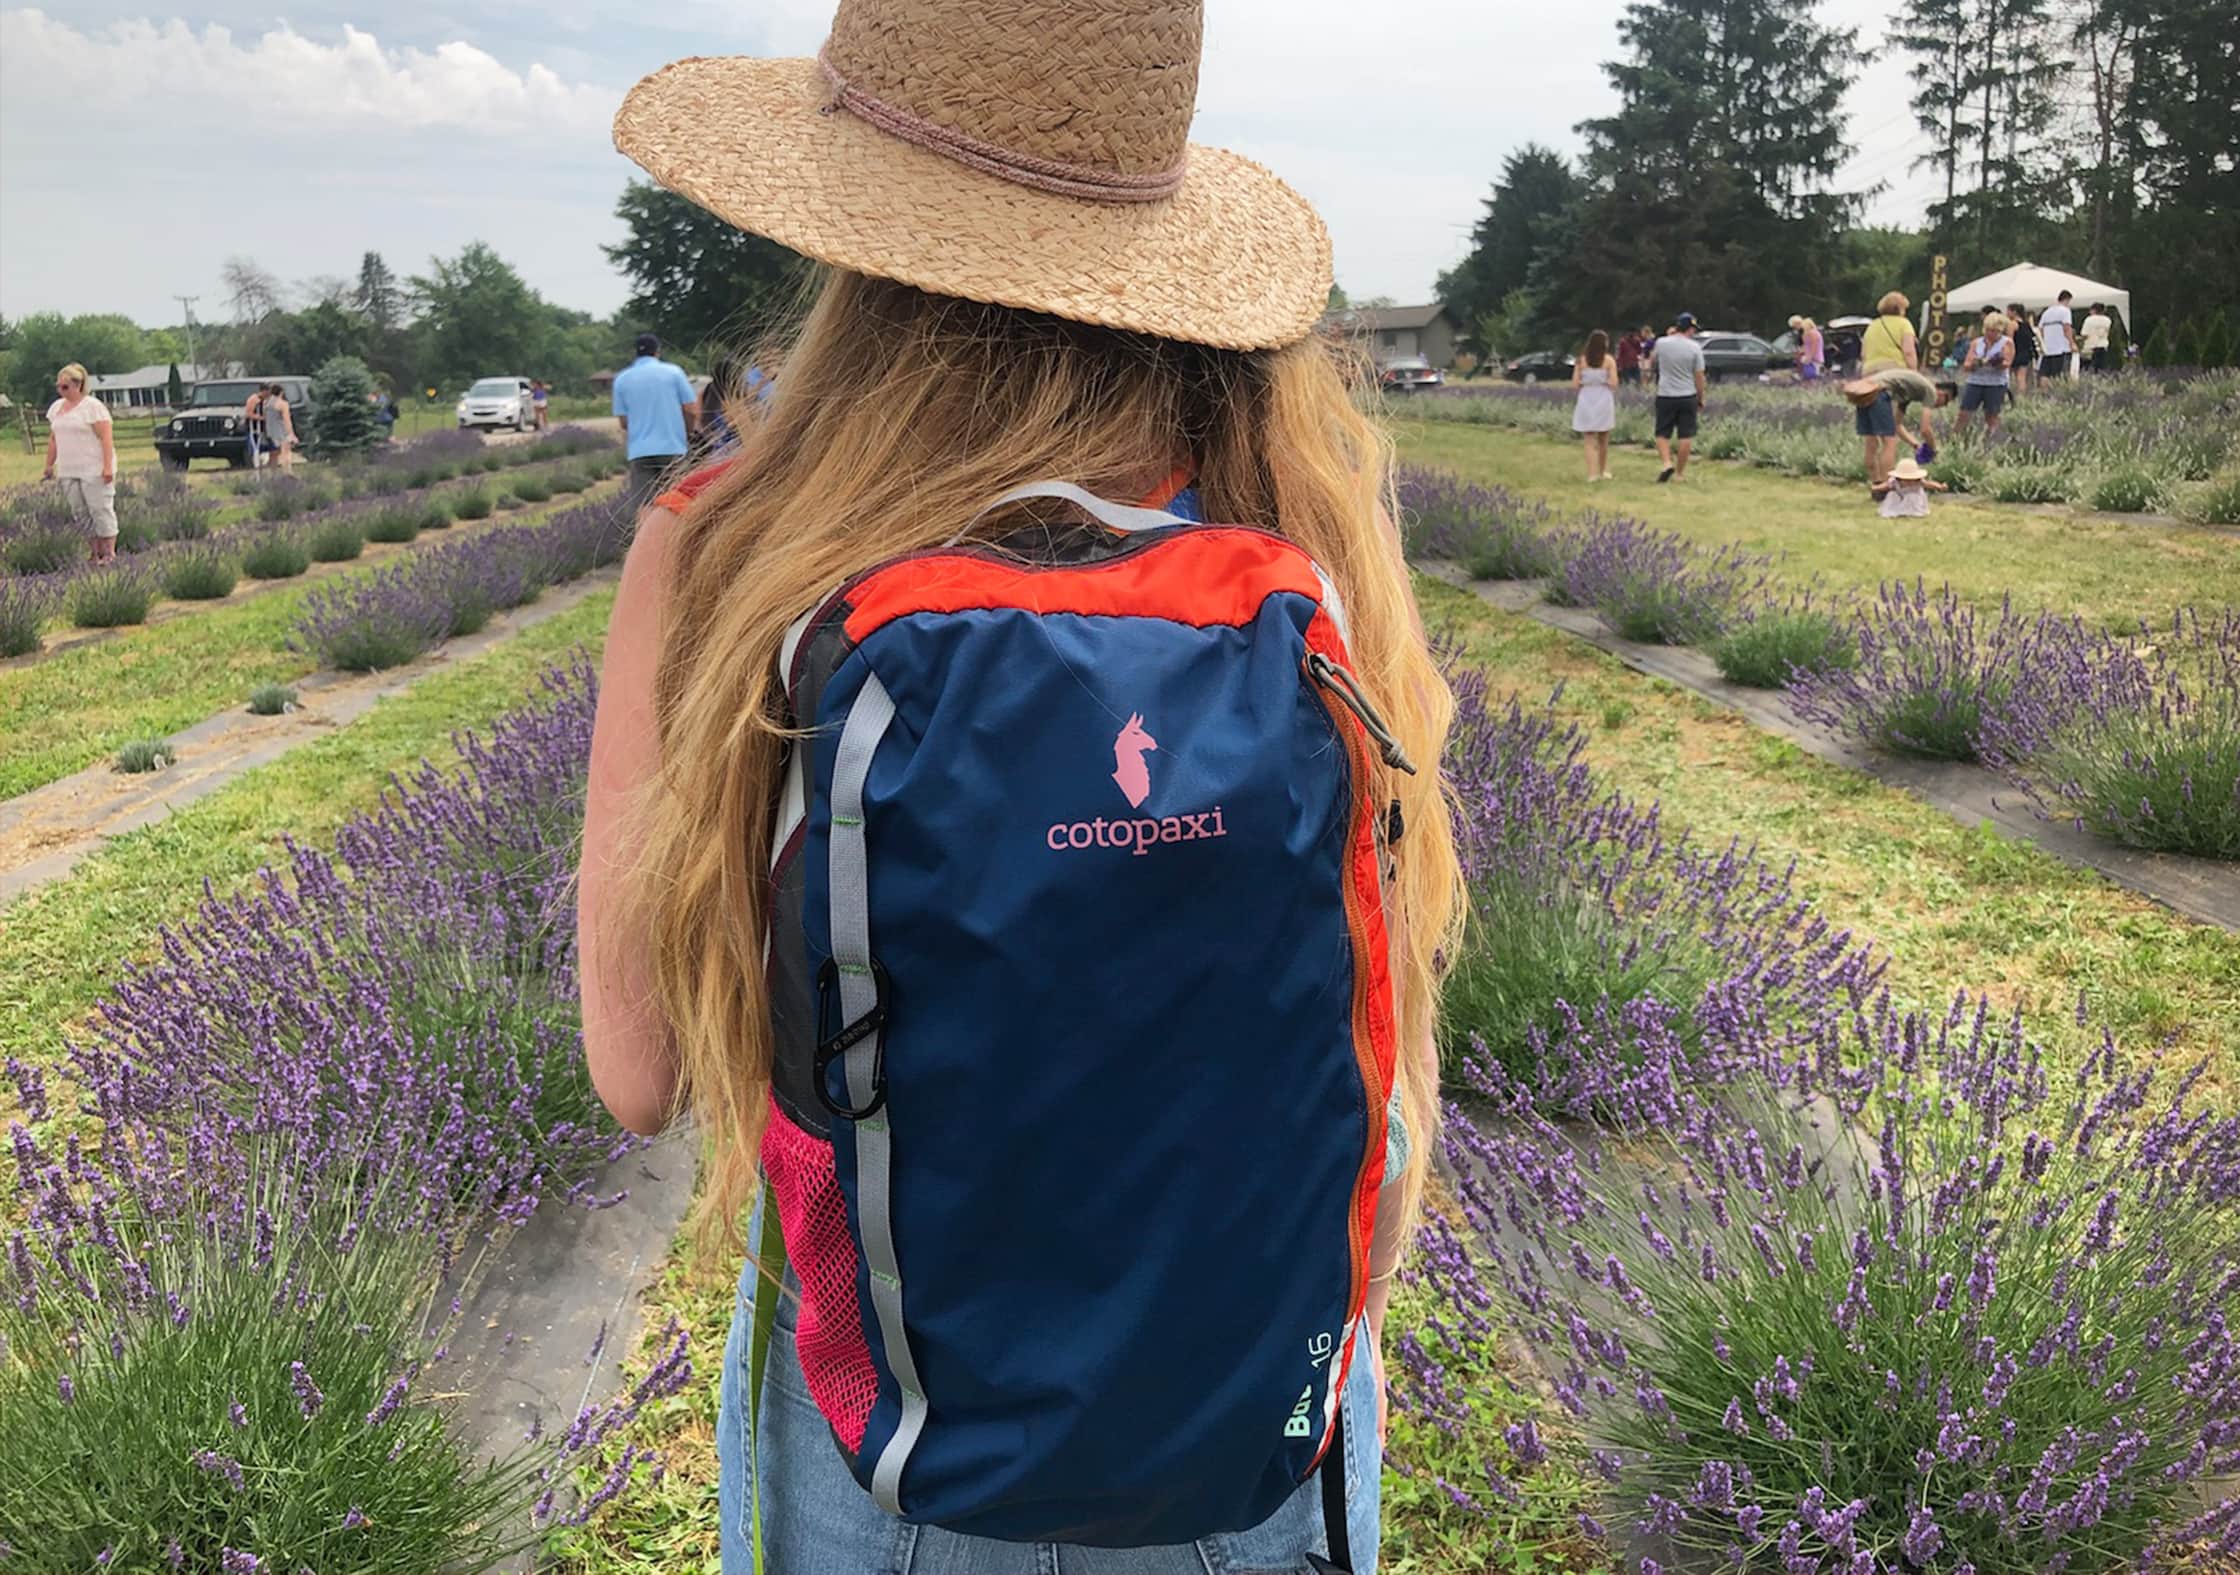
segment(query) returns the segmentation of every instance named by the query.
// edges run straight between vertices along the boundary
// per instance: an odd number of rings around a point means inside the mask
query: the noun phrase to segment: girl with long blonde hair
[[[617,143],[664,182],[729,220],[831,265],[783,355],[783,383],[734,460],[695,475],[640,519],[608,633],[579,888],[585,1043],[597,1091],[623,1125],[648,1134],[689,1113],[706,1150],[695,1223],[708,1247],[759,1245],[742,1273],[719,1422],[725,1568],[1013,1570],[1300,1568],[1311,1556],[1374,1569],[1385,1300],[1417,1215],[1437,1130],[1436,973],[1459,924],[1460,883],[1437,771],[1450,711],[1386,507],[1387,453],[1310,330],[1329,287],[1328,237],[1307,205],[1257,165],[1185,142],[1198,62],[1199,6],[978,8],[961,0],[846,0],[819,61],[686,61],[646,80],[617,117]],[[1136,550],[1122,526],[1166,547],[1194,534],[1177,520],[1213,521],[1266,562],[1313,563],[1350,672],[1322,668],[1338,742],[1356,745],[1362,892],[1349,892],[1355,1010],[1370,1097],[1339,1147],[1345,1198],[1362,1202],[1343,1324],[1279,1341],[1280,1405],[1200,1458],[1279,1462],[1217,1512],[1206,1484],[1159,1479],[1157,1461],[1118,1460],[1073,1511],[1040,1513],[1026,1484],[1121,1414],[1067,1418],[1032,1312],[1050,1285],[986,1286],[987,1305],[1027,1308],[1013,1330],[934,1328],[946,1249],[890,1232],[884,1173],[941,1159],[876,1060],[876,1096],[863,1099],[857,1057],[905,1053],[904,1006],[830,972],[844,968],[838,873],[844,839],[881,841],[881,734],[856,754],[858,811],[841,783],[868,680],[838,741],[792,709],[850,595],[1029,565],[1034,543],[1067,542],[1084,577]],[[970,906],[1013,868],[992,832],[981,864],[964,852],[957,919],[922,918],[914,944],[1004,955],[1021,975],[1101,977],[1072,934],[1007,931]],[[1046,846],[1119,879],[1243,824],[1153,799],[1140,818],[1053,823]],[[1187,1138],[1141,1130],[1077,1155],[1082,1196],[1063,1203],[1021,1184],[1021,1232],[1054,1209],[1101,1221],[1095,1194],[1226,1144],[1214,1129]],[[1209,1000],[1267,990],[1269,1020],[1326,985],[1256,973],[1249,944],[1184,954],[1145,932],[1121,938],[1137,976],[1187,975]],[[1220,1240],[1221,1200],[1205,1196],[1116,1249],[1111,1284],[1082,1288],[1080,1344],[1181,1234]],[[1120,769],[1094,790],[1130,806],[1211,754],[1139,712],[1119,728]],[[804,907],[801,868],[832,858],[835,919],[814,992],[790,973]],[[1253,1070],[1257,1106],[1225,1113],[1243,1131],[1281,1123],[1316,1097],[1303,1085]],[[1165,1302],[1173,1361],[1226,1311]],[[1145,1436],[1185,1433],[1240,1397],[1208,1392]],[[816,1082],[788,1070],[805,1000],[815,1001]],[[1059,1002],[1088,1037],[1134,993]],[[1268,1281],[1322,1249],[1305,1237],[1266,1242]],[[941,706],[983,706],[994,728],[1001,685],[941,689]],[[1116,1080],[1176,1048],[1152,1041],[1095,1072]],[[1187,1049],[1206,1059],[1276,1054],[1228,1035]],[[934,990],[895,971],[894,1001]],[[990,1028],[990,1057],[1023,1053]],[[870,637],[851,613],[844,652]],[[959,1240],[957,1263],[993,1261]]]

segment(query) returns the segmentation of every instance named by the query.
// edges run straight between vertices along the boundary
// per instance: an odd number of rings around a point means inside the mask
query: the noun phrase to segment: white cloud
[[[27,108],[48,106],[72,119],[92,108],[112,113],[133,106],[155,106],[167,124],[214,115],[244,127],[260,115],[290,129],[451,128],[544,134],[603,129],[614,111],[615,95],[606,89],[566,82],[541,64],[518,72],[472,44],[448,41],[430,50],[384,48],[373,34],[345,24],[339,42],[320,42],[282,26],[246,43],[215,23],[198,31],[184,21],[124,21],[88,33],[35,9],[0,12],[0,92],[13,125]]]

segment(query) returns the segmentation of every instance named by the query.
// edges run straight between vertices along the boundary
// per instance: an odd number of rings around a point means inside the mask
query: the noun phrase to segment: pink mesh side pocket
[[[857,1248],[848,1224],[844,1197],[836,1179],[832,1145],[796,1127],[773,1102],[760,1156],[778,1212],[789,1263],[802,1288],[794,1341],[808,1392],[851,1455],[858,1450],[878,1392],[878,1378],[864,1335],[857,1289]]]

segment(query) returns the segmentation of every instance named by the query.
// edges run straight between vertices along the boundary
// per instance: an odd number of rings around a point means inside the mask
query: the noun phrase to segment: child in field
[[[1910,456],[1901,460],[1893,467],[1887,480],[1872,489],[1880,501],[1879,514],[1884,518],[1926,517],[1929,512],[1929,492],[1949,490],[1945,484],[1931,479],[1916,458]]]

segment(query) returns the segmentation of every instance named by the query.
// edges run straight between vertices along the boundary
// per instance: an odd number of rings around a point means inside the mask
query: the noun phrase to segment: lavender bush
[[[1776,1039],[1866,995],[1879,975],[1879,963],[1847,933],[1834,929],[1793,891],[1791,872],[1768,869],[1745,847],[1697,848],[1688,837],[1667,838],[1657,809],[1596,791],[1583,763],[1583,735],[1556,727],[1550,709],[1526,711],[1513,696],[1496,708],[1482,672],[1451,671],[1458,706],[1446,764],[1471,912],[1463,947],[1448,972],[1443,1001],[1441,1061],[1452,1079],[1472,1057],[1493,1061],[1538,1089],[1553,1108],[1594,1114],[1607,1093],[1581,1082],[1575,1052],[1591,1039],[1630,1039],[1639,1020],[1657,1042],[1668,1028],[1704,1078],[1723,1078],[1728,1059],[1770,1034]]]
[[[449,604],[431,593],[426,572],[410,564],[387,566],[349,583],[310,591],[290,642],[291,648],[314,654],[324,667],[353,672],[376,671],[400,665],[429,650],[452,632],[453,612]]]
[[[1451,473],[1422,467],[1400,466],[1393,475],[1403,540],[1409,555],[1452,560],[1472,579],[1538,579],[1553,571],[1557,558],[1550,537],[1553,516],[1544,501],[1529,501],[1507,489],[1465,482]]]
[[[2048,683],[2073,700],[2065,721],[2049,732],[1998,713],[1986,722],[1986,755],[2045,811],[2112,841],[2140,848],[2240,860],[2240,612],[2227,607],[2206,622],[2193,609],[2181,609],[2164,631],[2141,644],[2072,642],[2060,648]]]
[[[593,1173],[635,1143],[607,1124],[588,1088],[574,1018],[573,855],[595,698],[587,667],[549,676],[547,703],[501,720],[487,739],[463,738],[456,772],[428,768],[340,834],[333,858],[293,848],[290,871],[235,899],[209,899],[192,925],[162,935],[159,960],[130,971],[67,1057],[71,1116],[62,1124],[40,1069],[9,1061],[24,1119],[11,1130],[19,1197],[0,1306],[0,1569],[182,1568],[419,1570],[481,1567],[520,1548],[557,1514],[563,1473],[692,1375],[681,1333],[636,1388],[579,1416],[537,1451],[481,1466],[448,1429],[437,1371],[461,1303],[438,1284],[471,1240],[558,1197],[599,1205]],[[617,1492],[648,1457],[628,1447],[600,1494]]]
[[[238,559],[242,573],[251,578],[263,580],[289,578],[302,574],[308,569],[311,559],[300,529],[283,525],[268,528],[245,537]]]
[[[213,600],[229,595],[238,581],[240,570],[235,550],[225,542],[212,540],[182,544],[165,554],[159,569],[165,594],[180,600]]]
[[[1855,1571],[2132,1570],[2178,1542],[2204,1542],[2213,1561],[2240,1554],[2240,1501],[2190,1515],[2180,1495],[2192,1481],[2240,1466],[2240,1348],[2230,1324],[2240,1289],[2240,1121],[2201,1109],[2195,1072],[2121,1071],[2112,1040],[2059,1081],[2018,1019],[1999,1027],[1986,1004],[1961,995],[1942,1019],[1902,1012],[1885,1000],[1825,1028],[1810,1056],[1771,1055],[1720,1090],[1677,1076],[1652,1089],[1631,1062],[1602,1072],[1629,1080],[1631,1127],[1620,1141],[1592,1147],[1547,1121],[1526,1088],[1486,1067],[1480,1085],[1503,1114],[1480,1125],[1451,1111],[1445,1152],[1506,1310],[1582,1426],[1612,1487],[1614,1530],[1643,1539],[1680,1567]]]
[[[1986,737],[1996,735],[2010,752],[2027,753],[2060,728],[2080,698],[2052,677],[2095,659],[2105,643],[2076,620],[2045,613],[2028,620],[2004,601],[1996,617],[1979,619],[1976,609],[1947,585],[1930,594],[1918,580],[1912,587],[1887,583],[1856,624],[1857,665],[1797,674],[1788,691],[1799,716],[1859,738],[1873,748],[1925,758],[1970,761],[1982,758]]]
[[[88,569],[72,578],[63,594],[63,612],[79,628],[107,628],[143,623],[158,593],[155,578],[142,566],[118,560]]]
[[[88,557],[84,536],[68,526],[36,521],[32,527],[10,538],[0,552],[9,570],[16,575],[47,575],[76,566]]]
[[[1809,591],[1776,599],[1761,599],[1747,604],[1711,644],[1711,653],[1726,680],[1754,688],[1778,689],[1788,685],[1797,674],[1847,669],[1857,663],[1857,649],[1850,618],[1815,602]]]
[[[60,578],[51,576],[0,576],[0,658],[23,655],[40,649],[42,625],[55,614],[60,604],[62,589]]]
[[[1604,518],[1590,514],[1573,530],[1563,533],[1560,568],[1564,605],[1590,607],[1621,637],[1646,643],[1691,644],[1712,637],[1729,623],[1740,605],[1764,586],[1769,559],[1731,546],[1707,552],[1680,537],[1626,517]]]

